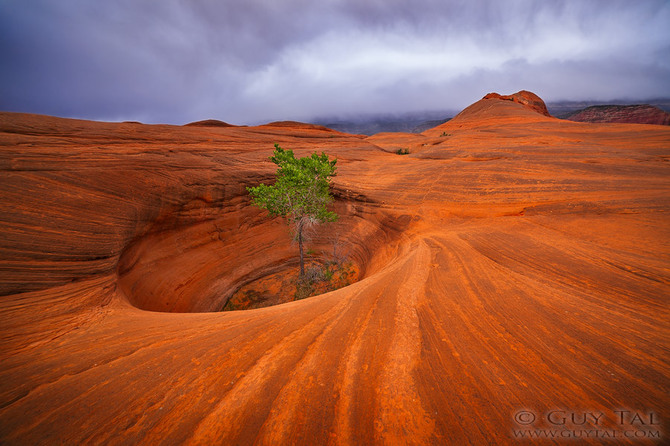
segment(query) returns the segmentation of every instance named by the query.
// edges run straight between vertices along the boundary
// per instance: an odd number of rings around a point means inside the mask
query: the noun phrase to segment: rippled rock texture
[[[5,444],[498,444],[513,443],[521,409],[541,416],[551,410],[604,412],[622,409],[657,414],[657,430],[666,438],[669,399],[670,191],[670,129],[658,126],[573,123],[545,116],[534,98],[528,103],[488,95],[445,124],[420,134],[348,135],[317,126],[286,122],[256,127],[238,127],[209,122],[187,127],[101,123],[8,113],[0,114],[0,443]],[[360,279],[350,286],[312,298],[257,310],[218,312],[239,287],[295,265],[296,254],[285,225],[250,206],[244,187],[273,179],[274,165],[267,160],[275,142],[302,155],[321,150],[339,159],[333,191],[340,220],[315,234],[311,248],[325,256],[336,243],[356,266]]]

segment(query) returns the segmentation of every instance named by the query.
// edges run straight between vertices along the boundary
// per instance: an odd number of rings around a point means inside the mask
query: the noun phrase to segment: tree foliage
[[[253,204],[263,209],[268,210],[271,215],[285,217],[287,221],[295,230],[295,235],[299,245],[300,257],[300,276],[304,276],[303,232],[308,227],[315,224],[337,220],[337,215],[333,212],[328,210],[328,205],[334,200],[329,191],[330,180],[336,173],[336,160],[331,161],[325,153],[318,154],[314,152],[311,156],[296,158],[292,150],[285,150],[275,143],[275,150],[270,160],[278,166],[276,182],[272,185],[261,184],[255,187],[247,188]]]

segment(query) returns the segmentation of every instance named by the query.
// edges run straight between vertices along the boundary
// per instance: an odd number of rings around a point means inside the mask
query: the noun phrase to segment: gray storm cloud
[[[370,1],[244,0],[240,1],[166,0],[160,2],[120,0],[93,2],[82,0],[0,0],[0,49],[3,61],[0,71],[0,109],[94,119],[181,123],[212,117],[234,123],[254,123],[279,119],[309,120],[316,117],[374,113],[396,113],[427,110],[458,110],[493,90],[506,94],[523,89],[534,91],[546,100],[592,99],[603,100],[670,97],[670,3],[666,1],[535,1],[531,0],[489,1]]]

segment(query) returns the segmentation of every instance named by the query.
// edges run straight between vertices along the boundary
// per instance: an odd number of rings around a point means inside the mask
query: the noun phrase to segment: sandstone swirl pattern
[[[0,113],[0,443],[5,444],[503,444],[513,442],[514,413],[523,408],[539,413],[556,408],[600,411],[627,408],[669,416],[670,318],[667,301],[670,294],[670,129],[661,126],[567,123],[538,113],[518,101],[489,97],[470,106],[452,121],[420,134],[347,135],[320,127],[287,122],[258,127],[202,126],[150,126],[133,123],[107,124],[28,115]],[[340,221],[314,241],[325,252],[336,236],[361,271],[361,280],[345,289],[297,302],[257,310],[217,313],[235,287],[283,267],[295,254],[281,222],[269,220],[248,205],[244,187],[272,177],[273,165],[266,161],[275,142],[302,155],[321,149],[339,159],[335,190]],[[410,155],[396,156],[397,148],[409,148]]]

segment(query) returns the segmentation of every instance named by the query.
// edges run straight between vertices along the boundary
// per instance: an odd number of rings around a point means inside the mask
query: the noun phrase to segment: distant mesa
[[[601,105],[591,106],[569,115],[566,119],[578,122],[603,123],[633,123],[663,125],[670,125],[670,113],[651,105],[646,104],[642,105]]]
[[[336,132],[333,129],[317,124],[304,123],[296,121],[277,121],[262,125],[262,127],[279,127],[295,129],[307,129],[320,130],[332,132]]]
[[[187,126],[194,126],[215,127],[234,127],[234,125],[219,120],[211,119],[206,119],[208,120],[203,120],[189,123],[184,125]]]
[[[551,116],[544,102],[540,97],[533,93],[528,91],[523,90],[511,95],[501,95],[497,93],[489,93],[482,99],[498,99],[511,101],[523,105],[536,112],[546,116]]]

